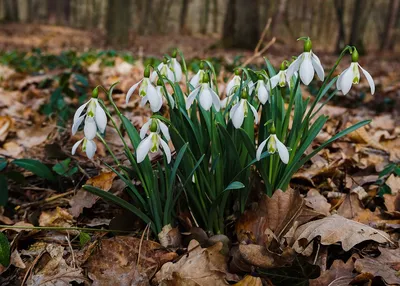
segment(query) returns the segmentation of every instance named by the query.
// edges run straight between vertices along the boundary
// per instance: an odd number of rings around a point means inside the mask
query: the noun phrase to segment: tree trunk
[[[383,50],[389,50],[391,46],[393,49],[394,45],[392,43],[393,41],[395,28],[397,19],[399,14],[400,0],[391,0],[389,4],[389,8],[384,29],[382,35],[380,45],[380,49]]]
[[[106,28],[107,32],[107,44],[115,47],[116,48],[123,48],[128,46],[129,42],[130,13],[130,0],[108,0],[108,8]]]
[[[18,15],[18,1],[14,0],[4,0],[4,5],[5,15],[4,20],[10,22],[16,22],[19,20]]]
[[[222,41],[225,47],[229,48],[233,48],[254,49],[258,42],[260,34],[258,16],[258,1],[253,1],[250,5],[248,0],[232,0],[227,2],[227,10],[224,22],[223,37]]]
[[[187,0],[182,0],[180,15],[180,31],[182,34],[186,34],[187,33],[186,20],[188,12],[189,1]]]
[[[218,31],[218,0],[213,0],[213,30],[212,28],[213,33],[217,33]]]
[[[208,21],[209,15],[210,0],[204,0],[205,2],[203,7],[203,13],[200,18],[200,33],[202,34],[206,34],[207,32]]]
[[[287,0],[281,0],[278,7],[278,11],[275,14],[272,20],[272,32],[273,36],[277,35],[277,30],[279,26],[282,22],[283,16],[286,10],[287,6]]]
[[[340,53],[343,48],[344,48],[346,39],[345,30],[344,19],[345,9],[344,0],[337,0],[335,1],[334,1],[337,19],[338,27],[338,35],[336,43],[336,47],[335,49],[337,53]]]
[[[143,35],[146,34],[149,29],[148,30],[149,21],[148,21],[150,16],[152,5],[152,0],[146,0],[145,3],[141,19],[139,27],[139,34]]]
[[[366,52],[363,38],[366,26],[368,21],[369,15],[373,7],[375,2],[372,1],[356,0],[353,12],[353,19],[351,29],[350,40],[350,44],[356,46],[359,53],[363,54]]]

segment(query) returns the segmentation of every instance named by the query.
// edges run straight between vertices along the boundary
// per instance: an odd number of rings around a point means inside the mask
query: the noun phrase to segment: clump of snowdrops
[[[234,212],[241,212],[245,209],[254,177],[261,176],[265,193],[270,196],[278,189],[286,190],[294,173],[316,154],[335,140],[369,123],[369,121],[362,121],[338,133],[306,155],[305,152],[322,129],[329,117],[318,113],[340,90],[346,95],[353,84],[358,84],[362,74],[366,78],[373,94],[375,87],[372,78],[358,63],[359,56],[356,47],[348,46],[343,50],[335,64],[326,76],[320,60],[312,50],[311,39],[303,37],[304,51],[292,61],[284,61],[277,72],[266,58],[267,70],[237,69],[224,90],[219,90],[213,65],[204,59],[197,73],[190,79],[183,55],[175,51],[171,57],[167,56],[157,67],[146,66],[142,79],[130,88],[126,96],[127,103],[133,95],[141,98],[140,106],[151,109],[152,115],[138,132],[129,119],[123,115],[114,102],[112,95],[115,84],[108,89],[100,86],[94,89],[92,99],[77,109],[71,133],[76,134],[83,122],[83,138],[72,147],[73,155],[80,144],[90,159],[94,157],[96,149],[95,137],[104,144],[115,164],[106,166],[126,183],[126,192],[131,196],[130,202],[91,186],[84,186],[84,188],[131,211],[151,227],[154,233],[160,233],[163,227],[176,224],[177,210],[189,210],[194,223],[212,233],[223,233],[226,219]],[[104,140],[108,120],[123,142],[125,155],[130,165],[123,165]],[[299,84],[309,85],[316,74],[322,83],[316,97],[303,99]],[[351,55],[351,65],[338,76],[332,77],[335,70],[346,53]],[[113,111],[99,98],[99,90],[104,91]],[[150,161],[148,154],[162,152],[162,160]],[[163,105],[169,105],[169,118],[164,117],[160,111]],[[120,122],[115,122],[110,113],[117,113]],[[124,134],[128,134],[129,141],[124,140]],[[185,88],[179,86],[183,79]]]

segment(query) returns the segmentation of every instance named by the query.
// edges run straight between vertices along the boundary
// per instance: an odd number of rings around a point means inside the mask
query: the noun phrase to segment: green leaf
[[[0,171],[4,170],[6,167],[8,163],[6,159],[4,158],[0,158]]]
[[[6,236],[1,232],[0,233],[0,264],[1,264],[5,267],[7,267],[9,265],[10,261],[10,245],[8,240]]]
[[[7,204],[8,198],[8,188],[7,179],[5,175],[1,174],[0,175],[0,206],[4,206]]]
[[[245,187],[246,186],[242,183],[237,181],[233,181],[235,182],[230,183],[225,189],[224,191],[237,189],[241,189]]]
[[[13,161],[12,162],[12,163],[18,166],[31,172],[40,177],[53,181],[55,180],[55,178],[53,174],[49,168],[44,164],[37,160],[31,159],[17,159]]]
[[[85,246],[91,239],[90,235],[88,233],[81,231],[79,234],[79,242],[81,247]]]
[[[70,166],[71,160],[71,158],[68,158],[60,162],[53,166],[52,170],[58,174],[62,176],[70,177],[78,171],[78,168],[75,166],[71,168]]]

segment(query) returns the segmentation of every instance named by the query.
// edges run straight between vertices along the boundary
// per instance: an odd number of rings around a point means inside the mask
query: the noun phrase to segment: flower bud
[[[260,74],[258,76],[258,80],[264,80],[264,76]]]
[[[242,89],[241,97],[242,99],[246,99],[247,101],[248,97],[248,93],[246,89],[244,89],[246,88]]]
[[[150,76],[150,66],[147,66],[144,71],[144,76],[145,78],[149,78]]]
[[[176,58],[177,56],[177,51],[175,48],[174,51],[172,53],[172,58]]]
[[[204,70],[204,64],[202,60],[199,65],[199,68],[202,70]]]
[[[286,63],[287,61],[286,60],[282,62],[280,66],[280,70],[285,70],[286,68]]]
[[[97,87],[93,89],[92,94],[92,98],[98,98],[98,85]]]
[[[157,86],[162,86],[162,80],[159,78],[157,81]]]
[[[276,134],[276,130],[275,125],[272,121],[272,124],[270,130],[271,135],[272,134]]]
[[[310,39],[308,37],[304,42],[304,52],[310,52],[312,49],[312,43]]]
[[[208,73],[204,73],[203,77],[202,78],[202,83],[208,83],[210,81]]]
[[[165,65],[168,64],[168,58],[166,57],[164,57],[163,62]]]
[[[359,54],[356,48],[357,47],[353,47],[353,49],[351,55],[352,62],[358,62],[359,58]]]
[[[150,126],[150,131],[153,132],[157,132],[158,127],[157,123],[158,122],[154,119],[153,118]]]
[[[238,76],[240,75],[240,69],[235,69],[234,74]]]

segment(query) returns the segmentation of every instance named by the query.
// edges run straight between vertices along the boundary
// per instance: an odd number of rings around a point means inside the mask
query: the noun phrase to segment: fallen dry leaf
[[[39,218],[39,226],[63,227],[71,227],[73,220],[73,218],[71,214],[66,210],[59,207],[58,207],[54,210],[50,211],[46,212],[46,211],[42,212]]]
[[[36,272],[27,280],[27,285],[32,286],[40,285],[43,286],[69,286],[71,282],[82,283],[87,282],[87,280],[82,273],[82,269],[77,267],[72,267],[67,264],[63,257],[64,253],[64,247],[57,245],[52,244],[48,244],[45,249],[50,258],[45,264],[43,268],[39,269],[35,268]],[[45,260],[44,256],[41,257]]]
[[[354,192],[353,193],[347,194],[343,202],[338,209],[337,214],[345,218],[369,225],[374,221],[382,219],[379,216],[379,211],[372,212],[368,209],[365,209],[362,203],[359,198],[359,195]]]
[[[11,127],[12,127],[13,123],[13,121],[11,117],[9,116],[0,116],[0,142],[3,142],[6,138]]]
[[[39,145],[45,142],[47,139],[50,133],[55,129],[55,125],[51,125],[46,127],[38,126],[33,126],[27,129],[21,129],[17,131],[17,135],[19,139],[17,141],[18,143],[26,148],[31,148],[35,146]]]
[[[318,220],[307,223],[298,227],[294,235],[296,240],[293,246],[294,250],[299,253],[303,252],[307,246],[312,247],[311,241],[319,236],[322,245],[330,245],[339,242],[342,244],[342,248],[346,251],[348,251],[357,244],[367,240],[372,240],[381,243],[391,242],[389,235],[382,231],[374,229],[361,223],[356,222],[345,218],[336,214],[331,216]],[[312,251],[307,253],[311,254]]]
[[[70,203],[71,208],[69,210],[73,217],[78,217],[82,212],[84,208],[91,208],[96,202],[99,197],[85,190],[81,189],[71,198]],[[109,191],[111,189],[114,179],[117,175],[112,172],[105,172],[98,175],[87,180],[86,185],[91,185],[95,187],[99,188],[105,191]]]
[[[400,187],[400,177],[396,176],[393,174],[391,174],[388,178],[385,183],[389,186],[391,190],[391,194],[393,195],[397,195],[399,193]]]
[[[220,242],[219,242],[208,248],[202,248],[198,242],[193,239],[189,244],[188,249],[188,253],[182,257],[179,261],[175,263],[169,262],[163,265],[160,271],[156,275],[155,279],[158,285],[172,286],[175,285],[198,286],[221,285],[229,285],[226,280],[228,274],[226,257],[220,253],[220,251],[224,245]]]
[[[260,277],[255,277],[250,275],[246,275],[242,280],[235,284],[233,285],[238,286],[261,286],[263,285],[261,280]]]
[[[342,286],[346,286],[350,284],[350,283],[356,275],[353,271],[354,269],[354,261],[357,257],[352,257],[345,263],[341,260],[335,260],[331,266],[329,270],[324,271],[321,276],[316,279],[310,279],[310,286],[324,286],[329,285]]]
[[[261,197],[257,202],[253,204],[251,208],[245,211],[236,224],[236,231],[239,242],[256,243],[260,245],[269,245],[275,238],[278,242],[283,236],[292,226],[296,222],[300,225],[322,214],[312,210],[307,207],[305,202],[298,192],[288,188],[286,192],[279,190],[276,191],[271,198],[264,194]]]
[[[396,218],[400,218],[400,193],[398,193],[396,197],[396,195],[386,194],[384,196],[384,202],[387,209],[386,213]]]
[[[400,275],[399,277],[400,269],[400,253],[399,249],[391,249],[379,247],[379,251],[382,253],[377,257],[366,257],[356,260],[355,264],[355,268],[358,272],[363,273],[367,273],[371,274],[376,277],[382,277],[384,281],[388,284],[393,285],[400,285]]]
[[[149,281],[154,275],[162,264],[177,257],[176,253],[171,253],[163,249],[159,243],[147,240],[142,241],[138,238],[132,237],[118,236],[113,238],[101,240],[100,245],[89,258],[86,266],[89,273],[89,277],[93,280],[93,285],[149,285]]]
[[[327,216],[331,213],[330,212],[331,204],[328,203],[326,198],[322,195],[321,195],[319,191],[315,189],[310,189],[312,190],[309,190],[306,197],[305,198],[306,206],[307,206],[316,211]]]

